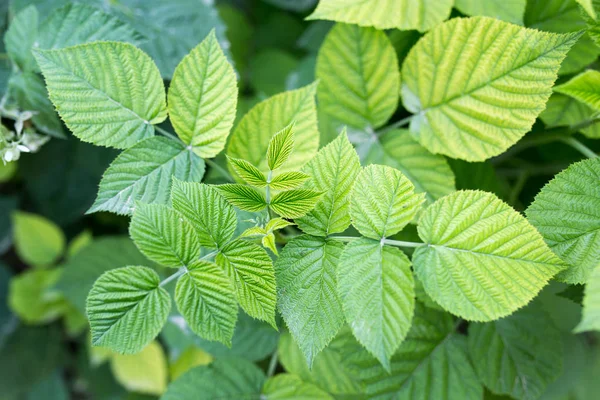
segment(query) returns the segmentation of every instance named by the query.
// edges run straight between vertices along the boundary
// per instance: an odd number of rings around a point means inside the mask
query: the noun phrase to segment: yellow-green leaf
[[[14,241],[17,253],[24,262],[33,266],[47,266],[56,262],[63,252],[65,247],[65,238],[63,233],[57,225],[41,216],[20,211],[13,213]]]

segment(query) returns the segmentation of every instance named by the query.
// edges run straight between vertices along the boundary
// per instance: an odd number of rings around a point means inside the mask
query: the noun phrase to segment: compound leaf
[[[587,70],[563,84],[559,85],[554,88],[556,92],[564,94],[574,98],[600,112],[600,72],[593,70]]]
[[[540,234],[517,212],[493,194],[479,191],[458,191],[439,200],[425,210],[419,221],[418,232],[425,245],[417,248],[413,256],[413,264],[417,275],[429,296],[446,310],[467,320],[482,321],[494,320],[510,314],[527,304],[555,274],[564,269],[564,264],[552,252],[544,242]]]
[[[257,168],[249,162],[245,160],[236,158],[228,157],[228,164],[243,181],[248,184],[254,187],[261,188],[267,186],[267,179],[265,175]]]
[[[295,189],[282,192],[274,196],[270,203],[270,207],[278,214],[283,217],[293,219],[303,216],[314,207],[316,203],[320,198],[322,193],[316,191],[305,189]]]
[[[125,354],[132,354],[140,351],[157,336],[167,319],[171,304],[171,300],[167,292],[159,286],[160,281],[158,275],[151,268],[136,266],[129,266],[108,271],[101,275],[95,283],[87,298],[86,312],[91,325],[92,342],[94,346],[108,347],[114,351]]]
[[[304,172],[292,171],[289,172],[285,172],[274,176],[269,185],[271,189],[276,190],[285,190],[294,189],[302,185],[312,177]]]
[[[575,328],[575,332],[596,331],[600,331],[600,267],[596,267],[592,272],[585,287],[583,301],[583,314],[582,319],[579,324]]]
[[[263,210],[267,205],[266,199],[262,193],[251,187],[240,184],[224,184],[217,187],[220,194],[224,197],[233,205],[243,210],[254,212]]]

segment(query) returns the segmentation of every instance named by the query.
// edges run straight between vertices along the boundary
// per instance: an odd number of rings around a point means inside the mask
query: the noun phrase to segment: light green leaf
[[[147,203],[167,204],[169,199],[168,189],[174,178],[183,180],[200,181],[204,175],[205,169],[204,161],[179,143],[173,140],[156,136],[144,140],[124,151],[117,157],[105,172],[99,186],[97,198],[88,212],[108,211],[120,214],[132,214],[136,201]]]
[[[150,268],[130,266],[111,270],[103,274],[95,283],[87,298],[86,312],[90,322],[93,345],[107,347],[121,354],[133,354],[140,351],[157,336],[167,319],[171,306],[171,301],[169,295],[163,288],[159,287],[160,280],[157,274]]]
[[[291,240],[284,248],[275,265],[278,295],[278,307],[292,335],[302,351],[309,367],[313,365],[313,360],[332,340],[344,323],[344,317],[340,300],[338,296],[336,273],[340,255],[343,249],[343,244],[335,240],[302,235]]]
[[[416,29],[423,32],[427,30],[448,18],[453,4],[453,0],[321,0],[316,10],[307,19],[325,19],[367,26],[372,26],[381,30],[393,28],[404,30]]]
[[[426,204],[431,204],[436,200],[455,191],[455,178],[452,170],[443,156],[431,153],[417,142],[411,135],[409,131],[402,129],[393,129],[379,136],[377,142],[371,145],[363,159],[367,163],[388,165],[402,172],[414,184],[416,193],[425,193]],[[362,150],[359,145],[358,150]]]
[[[213,361],[213,357],[206,352],[194,346],[190,346],[179,355],[174,362],[172,359],[169,365],[170,378],[172,382],[194,367],[209,364]],[[175,351],[170,348],[171,353]]]
[[[385,33],[372,28],[364,28],[354,25],[338,24],[331,29],[319,50],[316,69],[316,76],[320,81],[318,92],[319,106],[323,111],[339,121],[358,128],[377,128],[386,123],[397,108],[400,88],[400,75],[396,54],[392,45]]]
[[[238,237],[243,238],[244,238],[260,236],[261,237],[267,235],[268,233],[265,228],[259,226],[255,226],[247,229]]]
[[[266,321],[276,329],[275,315],[276,298],[275,275],[271,259],[264,249],[257,245],[243,240],[234,240],[222,248],[216,259],[217,264],[224,269],[233,284],[238,301],[246,313],[252,317]]]
[[[83,4],[77,4],[67,3],[66,5],[53,11],[40,27],[37,47],[44,49],[58,49],[85,43],[99,41],[115,41],[136,44],[143,40],[142,36],[132,28],[115,17],[105,13],[96,8]]]
[[[216,360],[208,366],[200,366],[190,370],[170,385],[160,400],[198,400],[200,394],[202,398],[211,399],[259,399],[262,387],[266,378],[263,371],[251,362],[238,358],[227,358]]]
[[[483,396],[483,389],[468,358],[466,338],[462,335],[455,332],[455,323],[449,314],[427,308],[417,302],[412,327],[407,337],[391,360],[391,373],[386,371],[363,349],[356,344],[353,348],[348,343],[343,350],[349,355],[345,363],[355,379],[364,385],[364,390],[369,399],[376,400],[392,399],[403,400],[419,399],[423,398],[441,400],[481,400]]]
[[[175,70],[168,92],[168,108],[171,121],[175,130],[184,143],[191,145],[195,153],[204,158],[212,158],[223,150],[236,114],[237,97],[238,93],[235,73],[222,50],[213,29],[209,35],[182,60]]]
[[[152,341],[140,352],[136,354],[123,355],[117,354],[111,358],[111,369],[116,380],[124,387],[130,391],[152,395],[160,395],[166,390],[168,374],[166,357],[162,348],[157,341]]]
[[[600,72],[592,70],[588,70],[571,79],[571,80],[554,88],[556,92],[564,94],[574,98],[598,111],[600,110]]]
[[[544,112],[540,115],[540,119],[549,127],[563,126],[567,126],[571,127],[592,119],[596,113],[593,109],[571,97],[562,94],[554,93],[551,97]],[[597,123],[581,130],[582,134],[592,139],[600,138],[600,123]]]
[[[557,278],[562,281],[573,284],[585,283],[594,269],[600,266],[600,189],[598,182],[600,175],[600,159],[596,158],[582,161],[574,164],[559,174],[540,191],[533,202],[526,211],[527,218],[540,232],[551,249],[568,264],[569,268],[559,274]]]
[[[234,295],[234,287],[220,267],[213,263],[201,260],[196,260],[187,267],[189,271],[178,280],[175,293],[175,298],[178,310],[184,317],[193,332],[204,339],[222,342],[230,347],[237,317],[238,308]]]
[[[285,172],[274,176],[269,185],[271,189],[276,190],[285,190],[294,189],[302,185],[312,177],[304,172],[292,171],[289,172]]]
[[[542,112],[549,97],[561,62],[582,33],[554,34],[524,28],[501,21],[485,17],[455,18],[435,28],[421,39],[411,50],[403,64],[402,96],[405,107],[416,115],[411,121],[410,130],[423,146],[432,152],[470,161],[482,161],[503,152],[529,131],[538,115]],[[516,52],[514,57],[506,57],[506,49],[527,47],[530,51]],[[522,85],[524,81],[530,82],[527,86]]]
[[[241,120],[231,136],[227,150],[227,156],[244,159],[256,166],[266,175],[269,170],[266,155],[271,137],[295,121],[294,128],[294,148],[286,165],[280,168],[279,172],[285,172],[299,169],[317,153],[319,138],[315,100],[316,82],[308,86],[276,95],[254,106]]]
[[[563,346],[561,334],[543,308],[535,303],[506,318],[485,324],[479,323],[469,325],[468,340],[470,357],[481,382],[494,393],[509,395],[513,398],[523,400],[534,400],[539,398],[549,384],[555,380],[562,372]]]
[[[295,224],[291,222],[280,218],[273,218],[265,225],[265,229],[267,232],[271,232],[282,229],[286,227],[294,225]]]
[[[366,238],[360,238],[349,243],[341,255],[337,272],[338,285],[337,290],[342,302],[345,317],[355,337],[370,353],[374,355],[386,370],[390,370],[390,359],[410,329],[415,304],[414,283],[408,257],[397,248],[382,245],[379,241]]]
[[[152,60],[143,52],[130,44],[114,42],[95,42],[57,50],[36,50],[35,55],[46,81],[50,97],[68,128],[81,140],[99,145],[121,148],[129,148],[140,140],[154,135],[154,125],[163,121],[167,118],[164,87],[158,70]]]
[[[266,155],[268,168],[272,171],[279,168],[287,161],[291,154],[294,146],[294,128],[295,122],[291,122],[290,124],[278,132],[270,139]]]
[[[243,210],[255,212],[263,210],[267,205],[266,200],[263,194],[254,188],[245,185],[237,184],[225,184],[217,186],[218,192],[230,202],[233,205]]]
[[[7,53],[12,61],[20,70],[25,72],[30,71],[37,71],[37,66],[31,50],[38,37],[38,27],[39,15],[35,5],[31,5],[19,12],[12,20],[9,27],[4,36],[4,42]]]
[[[418,232],[425,245],[417,248],[413,256],[414,269],[429,296],[446,310],[467,320],[480,321],[491,321],[508,315],[530,302],[553,276],[564,268],[563,264],[544,243],[540,234],[517,212],[493,194],[479,191],[458,191],[439,200],[425,210],[419,221]]]
[[[66,253],[66,257],[69,259],[93,242],[93,235],[91,231],[87,229],[85,229],[78,234],[69,242]]]
[[[351,201],[350,214],[354,227],[364,236],[377,240],[391,236],[403,229],[416,215],[425,199],[425,194],[414,194],[414,185],[399,171],[390,167],[378,165],[371,165],[364,168],[360,173],[354,183],[350,197]]]
[[[593,19],[597,19],[597,14],[593,4],[593,0],[576,0],[589,16],[593,18]]]
[[[262,397],[266,400],[333,400],[334,398],[314,384],[308,383],[303,381],[297,376],[290,374],[279,374],[270,378],[266,381],[262,390]]]
[[[312,176],[312,180],[305,186],[310,189],[323,192],[323,196],[317,203],[314,209],[296,221],[300,229],[307,233],[318,236],[326,236],[333,233],[343,232],[350,224],[350,217],[348,211],[350,203],[350,192],[353,184],[360,171],[360,162],[344,131],[331,143],[321,149],[315,157],[304,167],[303,171]]]
[[[196,231],[201,245],[207,248],[215,249],[224,246],[232,237],[236,229],[237,223],[237,217],[234,208],[221,196],[216,188],[208,185],[198,183],[184,182],[175,179],[171,191],[171,197],[173,208],[181,213],[185,218],[191,222],[193,227]]]
[[[51,221],[41,216],[21,211],[18,211],[12,214],[12,219],[14,235],[14,242],[19,258],[28,264],[40,267],[51,265],[62,255],[65,248],[65,238],[63,233],[58,226]]]
[[[321,192],[305,189],[295,189],[282,192],[274,196],[270,203],[270,208],[282,217],[292,219],[302,217],[313,208],[321,196]]]
[[[278,252],[276,244],[275,237],[273,233],[269,233],[263,237],[261,241],[262,246],[269,249],[276,255],[278,255]]]
[[[246,183],[252,186],[259,188],[265,187],[267,184],[267,179],[265,175],[257,168],[249,162],[245,160],[229,157],[227,157],[230,168]]]
[[[22,320],[28,324],[44,324],[53,321],[64,313],[67,308],[67,304],[61,293],[53,288],[64,270],[56,268],[49,270],[29,270],[11,279],[8,294],[8,304],[10,309]]]
[[[600,12],[600,0],[591,0],[592,8],[596,15],[597,16],[593,17],[587,12],[581,14],[587,26],[587,33],[590,37],[596,44],[596,45],[600,46],[600,20],[599,16]]]
[[[200,241],[196,232],[191,224],[178,212],[164,205],[137,203],[129,228],[130,235],[141,252],[150,259],[165,266],[172,267],[186,266],[199,257],[201,252]]]
[[[597,266],[591,273],[587,281],[584,294],[583,303],[583,314],[582,319],[575,329],[575,332],[596,331],[600,331],[600,267]]]
[[[523,18],[528,0],[487,0],[483,1],[479,0],[456,0],[455,7],[461,12],[467,15],[474,16],[486,16],[499,19],[519,25],[523,25]]]

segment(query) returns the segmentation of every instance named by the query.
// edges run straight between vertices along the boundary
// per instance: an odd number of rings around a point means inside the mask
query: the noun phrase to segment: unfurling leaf
[[[256,212],[264,209],[267,205],[266,199],[262,193],[255,189],[245,185],[237,184],[224,184],[217,187],[219,193],[229,201],[233,205],[243,210]]]

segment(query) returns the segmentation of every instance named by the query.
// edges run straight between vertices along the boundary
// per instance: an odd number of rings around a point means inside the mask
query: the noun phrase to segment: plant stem
[[[278,352],[276,349],[270,360],[267,373],[267,377],[269,378],[273,376],[275,372],[278,362]]]
[[[424,243],[401,241],[389,239],[384,239],[381,241],[385,244],[394,246],[399,247],[406,247],[415,248],[426,245]],[[356,239],[360,237],[344,236],[331,236],[331,238],[345,242],[349,242]]]
[[[518,200],[518,198],[524,187],[529,177],[529,173],[524,169],[519,175],[509,195],[508,203],[514,207]]]
[[[410,116],[405,118],[401,120],[391,124],[385,127],[377,133],[379,134],[377,135],[381,135],[391,130],[402,127],[409,124],[412,120],[414,118],[414,114]]]
[[[154,128],[160,133],[166,137],[179,142],[181,141],[178,137],[164,129],[157,125],[154,125]]]
[[[207,260],[212,258],[217,255],[219,251],[217,250],[214,251],[210,253],[207,253],[207,254],[199,258],[199,260]]]
[[[171,275],[161,282],[160,282],[159,286],[162,287],[166,285],[172,281],[187,273],[187,268],[184,266],[179,268],[179,270],[175,273]]]
[[[222,167],[211,159],[205,159],[204,161],[212,168],[216,170],[226,179],[231,182],[235,182],[234,181],[232,177],[227,170]]]
[[[561,141],[575,149],[584,155],[589,158],[594,158],[598,157],[598,155],[582,143],[574,138],[572,137],[566,137],[561,139]]]

